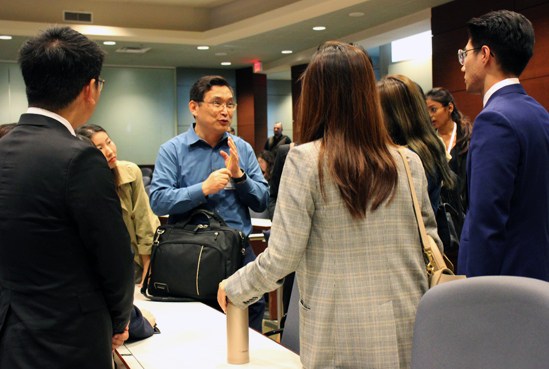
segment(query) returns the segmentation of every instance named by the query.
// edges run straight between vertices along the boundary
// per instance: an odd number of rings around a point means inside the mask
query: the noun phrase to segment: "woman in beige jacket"
[[[365,54],[356,47],[341,42],[328,42],[319,47],[302,78],[302,91],[297,115],[303,144],[290,150],[284,169],[268,247],[258,258],[221,283],[218,295],[219,304],[225,309],[228,300],[241,308],[252,303],[265,292],[277,288],[288,273],[296,271],[300,294],[300,352],[304,368],[408,368],[410,364],[414,316],[420,299],[429,287],[418,228],[404,164],[384,125],[373,69]],[[406,150],[426,229],[440,246],[435,220],[427,193],[427,183],[421,162],[416,154]]]
[[[158,217],[151,210],[148,197],[144,188],[141,170],[137,165],[131,162],[117,160],[117,151],[116,146],[107,133],[102,127],[91,124],[79,127],[76,133],[89,138],[96,147],[102,151],[114,176],[115,184],[121,203],[123,218],[131,238],[131,245],[134,255],[136,274],[136,282],[141,284],[147,272],[150,261],[151,250],[155,231],[160,224]]]

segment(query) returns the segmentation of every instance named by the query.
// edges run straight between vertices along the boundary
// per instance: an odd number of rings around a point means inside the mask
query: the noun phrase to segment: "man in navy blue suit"
[[[484,108],[475,120],[467,163],[467,180],[469,196],[469,209],[462,232],[457,272],[471,277],[486,275],[505,275],[524,276],[549,281],[549,114],[539,103],[526,94],[518,79],[533,54],[534,32],[531,24],[523,15],[509,11],[496,11],[471,20],[467,23],[470,38],[465,49],[458,52],[467,92],[482,95]]]

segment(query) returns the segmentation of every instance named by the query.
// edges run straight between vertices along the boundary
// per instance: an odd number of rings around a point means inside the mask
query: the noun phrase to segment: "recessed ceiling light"
[[[228,54],[224,52],[223,52],[219,52],[214,54],[217,56],[224,56]]]
[[[283,54],[291,54],[294,52],[291,50],[284,50],[280,52]]]
[[[106,45],[116,45],[116,42],[112,41],[104,41],[103,44]]]
[[[221,65],[227,65],[225,66],[230,65],[231,65],[231,62],[222,62]]]
[[[326,27],[322,26],[315,26],[317,27],[313,27],[313,30],[317,31],[321,31],[326,29]]]
[[[0,38],[0,39],[5,40],[11,40],[12,38],[12,36],[5,35],[1,35]]]
[[[198,46],[197,49],[200,50],[208,50],[209,48],[209,46]]]
[[[365,13],[361,12],[353,12],[348,15],[351,17],[360,17],[365,15]]]

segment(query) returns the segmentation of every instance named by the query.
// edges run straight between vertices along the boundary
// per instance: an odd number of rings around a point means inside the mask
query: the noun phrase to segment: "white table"
[[[144,340],[131,343],[127,343],[118,350],[118,354],[130,369],[205,368],[302,368],[299,356],[278,343],[251,329],[249,333],[249,341],[250,363],[238,366],[227,364],[226,339],[226,316],[214,309],[201,303],[170,303],[147,301],[136,288],[134,304],[139,307],[150,311],[155,317],[161,334],[156,334]]]
[[[271,227],[272,223],[270,219],[255,218],[251,218],[252,227],[253,226],[262,227],[267,228],[267,229]]]

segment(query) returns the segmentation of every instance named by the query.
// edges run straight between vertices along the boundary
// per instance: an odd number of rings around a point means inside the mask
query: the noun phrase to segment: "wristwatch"
[[[237,178],[233,178],[233,182],[236,184],[237,184],[241,183],[245,181],[247,177],[246,173],[241,169],[240,169],[242,172],[243,173],[241,177]]]

